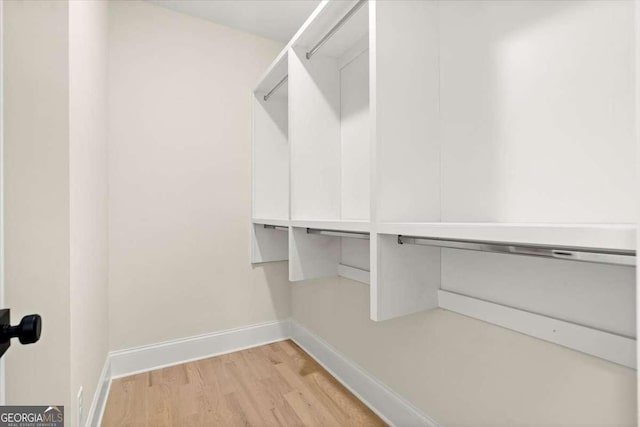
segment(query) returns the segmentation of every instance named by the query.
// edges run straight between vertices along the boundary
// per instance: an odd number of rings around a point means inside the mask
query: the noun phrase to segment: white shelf
[[[252,218],[252,223],[256,224],[269,225],[287,227],[290,225],[290,220],[286,219],[280,219],[258,218]]]
[[[379,321],[442,307],[629,366],[635,331],[635,272],[632,266],[590,262],[579,262],[397,243],[397,235],[431,238],[589,249],[631,251],[636,249],[637,201],[633,103],[635,84],[627,53],[632,50],[633,29],[626,9],[611,2],[582,3],[560,15],[554,2],[535,2],[525,8],[506,2],[480,2],[477,9],[460,2],[367,2],[310,59],[306,55],[345,15],[358,0],[325,0],[319,5],[261,78],[253,95],[253,263],[288,259],[290,281],[342,276],[370,283],[370,318]],[[369,240],[343,237],[334,233],[307,233],[306,228],[371,234]],[[287,75],[288,81],[266,103],[263,97]],[[288,232],[264,228],[264,224],[290,228]],[[606,350],[590,347],[598,339]],[[513,31],[526,23],[528,31]]]
[[[334,25],[340,21],[357,2],[357,0],[330,1],[318,8],[313,20],[308,20],[292,41],[294,45],[310,49],[320,41]],[[354,46],[367,37],[369,30],[368,4],[365,4],[322,46],[318,53],[329,57],[340,58]]]
[[[288,73],[287,57],[289,50],[303,35],[308,33],[307,27],[314,25],[323,16],[328,16],[327,11],[335,6],[332,1],[324,0],[318,6],[311,14],[288,43],[286,45],[261,76],[254,88],[254,92],[267,92],[272,85],[278,82],[277,76],[283,77]]]
[[[284,49],[276,58],[270,66],[264,73],[255,87],[253,92],[260,93],[268,93],[274,86],[280,82],[283,77],[288,75],[287,49]],[[282,93],[286,98],[286,92],[279,92]]]
[[[365,232],[370,232],[371,228],[370,222],[366,221],[342,220],[291,220],[290,225],[294,227],[309,228],[340,231]]]
[[[428,237],[444,239],[455,239],[489,241],[509,243],[523,243],[541,245],[551,245],[587,248],[627,250],[636,250],[636,227],[632,224],[536,224],[514,223],[435,223],[384,223],[378,225],[377,232],[384,234],[395,234],[420,237]]]

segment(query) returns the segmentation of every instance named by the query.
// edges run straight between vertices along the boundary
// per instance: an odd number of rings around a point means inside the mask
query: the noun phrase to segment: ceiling
[[[320,2],[320,0],[148,0],[153,3],[182,13],[212,21],[219,24],[284,43],[288,42],[302,24]]]

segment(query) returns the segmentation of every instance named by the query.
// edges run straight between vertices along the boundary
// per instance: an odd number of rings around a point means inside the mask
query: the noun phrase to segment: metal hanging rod
[[[340,29],[368,0],[359,0],[347,13],[344,17],[339,20],[311,50],[306,53],[306,58],[309,59]]]
[[[636,252],[631,250],[627,251],[623,250],[591,249],[568,247],[553,247],[542,245],[517,245],[506,243],[496,242],[447,239],[412,237],[398,235],[398,244],[411,244],[477,251],[507,254],[531,256],[585,262],[632,266],[636,265]]]
[[[307,234],[315,234],[328,236],[341,237],[361,239],[369,240],[370,237],[368,232],[341,231],[307,228]]]
[[[286,81],[287,83],[288,77],[288,75],[285,75],[283,79],[282,79],[265,95],[264,96],[264,101],[267,101],[272,95],[275,92],[282,86],[283,86]]]
[[[265,224],[263,225],[265,229],[270,229],[274,230],[287,231],[289,230],[288,227],[283,226],[271,225]]]

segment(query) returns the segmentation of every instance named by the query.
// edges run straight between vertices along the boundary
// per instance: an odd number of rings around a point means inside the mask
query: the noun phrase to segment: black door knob
[[[40,339],[42,324],[41,316],[37,314],[30,315],[24,316],[19,324],[15,326],[3,325],[0,331],[0,342],[4,342],[8,341],[12,338],[18,338],[21,344],[31,344],[36,342]]]

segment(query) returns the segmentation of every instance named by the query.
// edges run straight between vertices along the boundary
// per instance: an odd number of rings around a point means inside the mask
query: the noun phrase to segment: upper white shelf
[[[539,245],[552,245],[583,248],[627,250],[636,250],[636,227],[632,224],[547,224],[525,223],[382,223],[377,226],[377,232],[384,234],[395,234],[420,237],[428,237],[444,239],[454,239],[488,241],[510,243],[523,243]]]
[[[313,19],[309,19],[293,39],[291,44],[296,47],[302,47],[310,49],[318,43],[330,30],[335,27],[358,2],[357,0],[348,0],[344,1],[332,1],[324,3],[314,12]],[[339,58],[355,45],[367,37],[369,30],[368,2],[365,2],[323,45],[321,49],[322,55],[335,58]]]
[[[270,90],[284,77],[288,75],[287,57],[289,48],[293,46],[310,48],[330,30],[355,4],[357,0],[341,1],[332,1],[324,0],[315,10],[261,76],[254,88],[254,92],[261,93],[266,93]],[[368,5],[365,5],[350,18],[348,23],[321,48],[324,55],[337,58],[341,57],[355,45],[367,39],[368,33]],[[280,94],[286,94],[287,88],[286,90]]]
[[[252,218],[252,223],[257,224],[269,225],[287,227],[290,225],[291,221],[287,219],[280,219],[258,218]]]
[[[283,79],[288,74],[287,49],[284,49],[276,58],[265,72],[264,72],[254,90],[257,93],[267,93]],[[279,91],[279,95],[286,98],[287,92],[286,86]]]
[[[327,230],[342,231],[365,232],[369,232],[371,228],[370,222],[366,221],[342,220],[291,220],[290,225],[294,227],[320,229]]]

